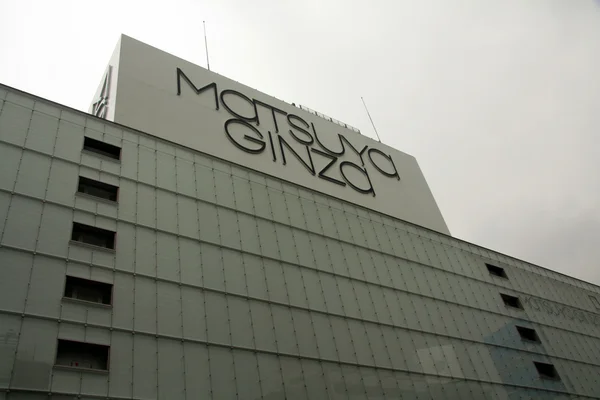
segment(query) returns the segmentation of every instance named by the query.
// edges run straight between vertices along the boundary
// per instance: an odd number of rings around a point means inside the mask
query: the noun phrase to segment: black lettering
[[[268,131],[269,141],[270,142],[270,146],[272,153],[273,160],[274,162],[277,160],[272,135],[270,131]]]
[[[308,146],[304,146],[306,149],[307,154],[310,165],[304,160],[300,156],[280,135],[278,137],[283,163],[285,165],[287,164],[287,160],[285,156],[284,145],[291,152],[312,175],[315,175],[315,169],[310,152]]]
[[[264,150],[266,145],[263,139],[263,135],[253,126],[249,123],[243,120],[237,119],[230,119],[225,122],[224,126],[226,134],[228,138],[235,146],[244,151],[250,153],[256,154],[260,153]],[[234,139],[229,130],[229,126],[232,124],[238,124],[246,127],[255,133],[258,138],[250,136],[244,134],[243,138],[250,142],[260,145],[258,148],[250,148],[246,147]]]
[[[365,194],[370,193],[375,197],[375,192],[371,183],[370,178],[366,169],[348,161],[343,161],[345,162],[340,163],[340,170],[341,174],[344,179],[351,187],[357,191]],[[366,178],[370,188],[365,189],[358,186],[352,183],[348,178],[344,172],[345,165],[351,167],[357,170],[363,174]]]
[[[291,136],[292,136],[299,142],[306,145],[311,145],[314,141],[314,139],[310,133],[310,132],[305,129],[306,128],[309,128],[309,124],[299,116],[292,114],[288,114],[287,119],[290,126],[301,132],[309,138],[305,139],[298,137],[290,128],[289,132]],[[299,126],[294,123],[294,119],[301,122],[306,126],[304,128]]]
[[[276,133],[280,132],[279,131],[276,116],[276,112],[280,113],[283,115],[287,115],[287,112],[270,105],[259,100],[255,99],[252,100],[255,104],[255,111],[256,109],[256,104],[260,105],[271,110],[272,115]]]
[[[344,147],[342,141],[345,141],[360,158],[362,164],[364,167],[363,153],[367,150],[368,146],[366,144],[360,152],[343,136],[340,134],[338,134],[338,135],[342,144],[343,149]]]
[[[229,89],[221,91],[220,96],[221,101],[227,110],[233,115],[240,119],[251,122],[256,122],[257,125],[259,125],[258,112],[257,114],[256,104],[249,98],[245,95],[239,92]],[[241,115],[236,112],[229,106],[225,100],[225,94],[230,94],[235,95],[241,98],[250,104],[253,108],[254,112],[254,116],[249,117]]]
[[[381,173],[386,176],[391,177],[396,177],[399,181],[400,179],[399,175],[391,156],[386,154],[379,150],[375,148],[370,148],[368,151],[368,155],[371,162],[376,169]],[[393,172],[389,172],[380,167],[372,158],[372,152],[373,152],[382,156],[388,160],[390,164],[393,169]]]
[[[323,149],[325,151],[331,154],[339,156],[344,154],[345,150],[344,146],[340,138],[341,150],[339,151],[335,151],[328,148],[321,142],[319,138],[315,128],[314,123],[311,122],[311,126],[317,142]]]
[[[318,177],[328,181],[342,186],[346,186],[346,183],[342,181],[324,174],[334,165],[337,160],[338,159],[334,156],[320,150],[313,148],[312,147],[311,151],[324,157],[328,158],[331,161],[318,173]]]
[[[181,94],[181,79],[188,83],[188,84],[194,91],[198,95],[204,91],[212,88],[214,92],[215,102],[216,109],[219,110],[219,105],[217,93],[217,86],[214,82],[205,86],[201,88],[197,88],[191,81],[183,72],[180,68],[177,68],[177,95],[180,96]]]

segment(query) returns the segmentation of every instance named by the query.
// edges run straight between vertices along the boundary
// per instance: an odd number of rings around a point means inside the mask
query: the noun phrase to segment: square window
[[[112,285],[110,284],[69,276],[67,275],[64,293],[64,297],[72,299],[108,305],[112,305]]]
[[[119,147],[100,141],[88,137],[84,137],[84,145],[83,149],[87,151],[95,153],[110,158],[117,160],[120,160],[121,150]]]
[[[71,240],[78,242],[110,249],[114,249],[115,245],[115,237],[116,233],[114,232],[99,228],[78,223],[73,223],[73,227]]]
[[[543,363],[539,362],[534,362],[534,364],[537,370],[540,377],[541,378],[545,379],[560,380],[560,378],[555,368],[552,364]]]
[[[115,202],[117,201],[118,187],[108,184],[83,177],[79,177],[78,192],[81,193],[96,197]]]
[[[523,307],[518,297],[513,296],[505,294],[500,294],[503,301],[506,306],[523,310]]]
[[[523,340],[540,343],[541,342],[538,336],[536,331],[533,329],[520,326],[516,326],[516,328],[520,336]]]
[[[491,275],[503,278],[508,279],[508,277],[504,269],[500,267],[499,267],[486,263],[486,266],[488,270]]]
[[[108,371],[109,361],[109,346],[59,339],[58,340],[57,353],[55,365],[60,366],[104,371]]]

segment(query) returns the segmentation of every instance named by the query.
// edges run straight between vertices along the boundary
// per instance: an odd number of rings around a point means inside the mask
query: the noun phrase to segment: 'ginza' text
[[[224,123],[225,134],[232,144],[247,153],[258,154],[269,152],[274,163],[280,156],[282,165],[286,165],[291,154],[310,174],[340,186],[349,186],[358,192],[375,196],[375,192],[365,162],[366,161],[384,176],[401,180],[391,156],[376,148],[366,145],[360,149],[356,147],[342,134],[338,134],[339,144],[335,149],[323,143],[313,122],[308,122],[298,115],[292,114],[259,100],[250,98],[242,93],[229,89],[219,90],[214,82],[199,88],[185,75],[181,69],[177,68],[177,95],[181,96],[181,82],[185,81],[197,95],[213,90],[216,111],[222,105],[232,117]],[[266,135],[259,130],[261,123],[258,112],[259,108],[267,109],[271,117],[275,132],[267,131]],[[328,162],[319,169],[315,168],[313,158],[316,154]],[[231,104],[240,100],[248,105],[245,109],[245,113]],[[344,155],[350,155],[361,162],[339,161]],[[281,135],[280,131],[289,133],[294,145]],[[247,109],[252,110],[249,115]],[[339,175],[334,173],[339,170]]]

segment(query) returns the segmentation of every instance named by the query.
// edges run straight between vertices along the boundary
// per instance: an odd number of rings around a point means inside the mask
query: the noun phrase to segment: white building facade
[[[338,121],[328,120],[123,36],[90,109],[91,115],[0,85],[0,400],[76,399],[600,399],[600,287],[452,238],[414,157],[367,138]]]

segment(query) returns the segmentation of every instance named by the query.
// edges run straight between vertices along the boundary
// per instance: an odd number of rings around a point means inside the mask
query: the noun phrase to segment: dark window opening
[[[112,304],[112,285],[105,283],[79,278],[67,276],[65,286],[64,297],[74,299],[108,305]]]
[[[121,148],[104,142],[89,138],[90,137],[84,137],[84,150],[92,152],[111,158],[118,160],[120,159],[121,152]]]
[[[505,294],[500,294],[505,305],[511,307],[520,309],[524,309],[518,297],[513,296]]]
[[[552,364],[543,363],[539,362],[534,362],[534,364],[537,370],[540,377],[546,379],[548,379],[559,380],[560,378],[555,368]]]
[[[118,187],[108,184],[83,177],[79,177],[78,192],[90,195],[96,197],[112,201],[117,201]]]
[[[56,360],[56,365],[70,367],[91,369],[107,371],[109,359],[109,346],[88,343],[78,342],[67,340],[59,339],[58,344]]]
[[[496,276],[508,279],[508,277],[504,269],[500,267],[499,267],[489,264],[486,263],[486,266],[490,274]]]
[[[533,329],[519,326],[515,326],[519,334],[523,340],[525,340],[535,342],[541,342],[535,330]]]
[[[109,231],[107,230],[78,223],[73,223],[72,240],[83,243],[106,248],[110,249],[114,249],[115,241],[115,232]]]

